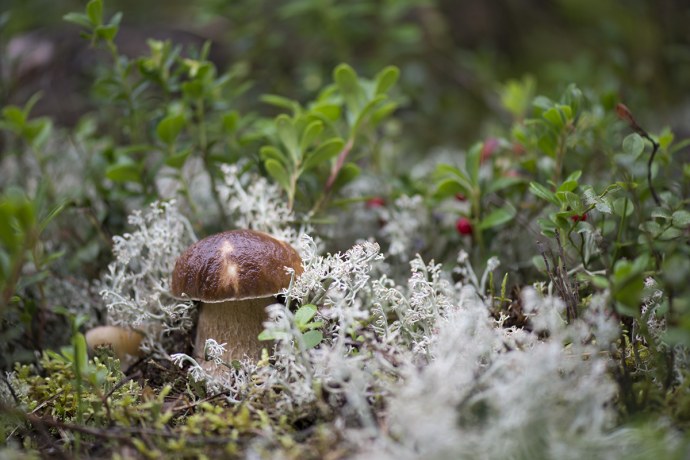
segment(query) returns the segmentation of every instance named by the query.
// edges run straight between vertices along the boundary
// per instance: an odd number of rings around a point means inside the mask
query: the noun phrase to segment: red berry
[[[583,222],[587,220],[587,214],[586,213],[579,215],[575,215],[571,216],[571,220],[574,222],[578,222],[582,221]]]
[[[366,207],[371,209],[372,208],[376,208],[383,207],[385,206],[385,202],[384,198],[380,197],[376,196],[378,197],[373,197],[367,200],[365,204]]]
[[[487,138],[483,144],[481,152],[480,162],[483,163],[490,158],[494,151],[498,149],[499,145],[499,141],[494,138]]]
[[[460,217],[456,222],[456,231],[462,235],[471,235],[473,231],[472,226],[472,225],[469,219],[465,217]]]

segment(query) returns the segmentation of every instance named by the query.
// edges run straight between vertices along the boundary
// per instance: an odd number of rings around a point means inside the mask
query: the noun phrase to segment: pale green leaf
[[[290,181],[288,173],[285,169],[279,162],[274,159],[269,159],[265,161],[265,167],[267,171],[270,175],[286,192],[290,193]]]

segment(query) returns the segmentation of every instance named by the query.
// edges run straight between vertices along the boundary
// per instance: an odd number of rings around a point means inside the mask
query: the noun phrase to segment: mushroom
[[[143,338],[142,334],[133,330],[115,326],[98,326],[86,332],[85,337],[88,346],[92,349],[101,346],[110,346],[124,368],[128,362],[134,358],[142,355],[141,351],[139,348]]]
[[[171,287],[172,295],[178,298],[201,301],[195,341],[195,354],[204,361],[204,348],[207,339],[212,338],[219,343],[226,343],[226,351],[221,358],[226,362],[247,357],[258,359],[263,347],[258,337],[267,318],[266,307],[275,302],[275,295],[290,285],[291,275],[285,268],[292,268],[297,276],[303,272],[301,257],[292,246],[267,234],[256,231],[243,229],[224,232],[207,237],[193,244],[177,259],[172,277]],[[207,370],[212,370],[212,366],[204,365]]]

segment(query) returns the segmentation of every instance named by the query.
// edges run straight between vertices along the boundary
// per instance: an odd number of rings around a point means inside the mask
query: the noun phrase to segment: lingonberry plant
[[[685,458],[690,427],[690,173],[687,142],[659,124],[654,107],[619,101],[616,93],[592,80],[537,91],[537,77],[488,84],[486,99],[496,111],[464,145],[416,151],[427,133],[405,129],[424,89],[424,71],[416,61],[380,60],[375,68],[335,62],[317,79],[312,68],[306,91],[294,91],[241,53],[224,65],[211,58],[212,42],[186,48],[170,40],[149,39],[139,54],[122,51],[122,14],[109,15],[101,0],[89,0],[83,12],[66,14],[94,49],[93,109],[72,127],[63,127],[47,116],[33,116],[39,96],[2,107],[2,169],[12,173],[0,178],[0,363],[6,372],[0,381],[0,456],[308,458]],[[230,343],[211,336],[196,350],[193,335],[199,304],[170,294],[171,275],[178,255],[199,238],[236,227],[266,232],[298,250],[304,271],[288,269],[290,282],[265,310],[261,356],[223,360]],[[430,2],[392,2],[375,11],[368,4],[285,0],[276,11],[287,24],[317,24],[335,53],[375,22],[397,26],[376,31],[415,55],[405,17]],[[141,334],[140,359],[119,363],[108,347],[87,351],[85,330],[103,323]],[[277,36],[264,37],[238,22],[241,46],[272,51]],[[437,47],[444,41],[435,27],[426,31]],[[267,4],[240,2],[247,15]],[[439,19],[425,9],[419,27]],[[285,92],[262,94],[264,87],[282,87]],[[449,121],[439,113],[439,132]]]

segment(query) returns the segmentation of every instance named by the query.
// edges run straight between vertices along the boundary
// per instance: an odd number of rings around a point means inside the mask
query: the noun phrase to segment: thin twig
[[[624,121],[638,134],[652,143],[653,148],[648,161],[647,170],[648,168],[647,175],[648,185],[653,198],[657,206],[661,206],[661,201],[654,188],[652,182],[652,165],[656,154],[660,145],[637,123],[628,107],[621,103],[616,106],[617,115]]]

